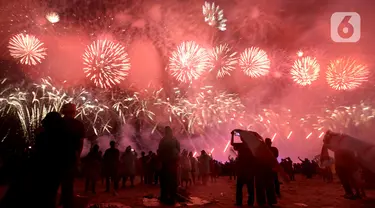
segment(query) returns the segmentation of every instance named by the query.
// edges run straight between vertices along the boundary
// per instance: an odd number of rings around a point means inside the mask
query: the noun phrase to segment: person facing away
[[[64,139],[62,134],[63,128],[63,121],[59,113],[50,111],[42,121],[42,126],[38,131],[35,142],[34,153],[31,157],[30,166],[26,166],[27,175],[16,181],[19,183],[12,184],[1,201],[0,206],[9,208],[14,207],[24,207],[28,206],[41,207],[54,207],[56,204],[56,197],[59,185],[60,185],[60,178],[61,168],[59,165],[63,158],[61,157],[59,153],[61,142]]]
[[[161,163],[160,182],[160,202],[168,204],[175,204],[177,192],[178,182],[178,175],[177,171],[178,167],[178,162],[180,150],[180,144],[178,140],[173,136],[173,131],[168,125],[165,129],[165,135],[161,140],[158,147],[157,153]]]
[[[63,115],[64,125],[64,141],[60,148],[64,149],[64,154],[63,154],[66,159],[61,163],[65,170],[62,171],[61,194],[61,203],[64,208],[73,206],[73,200],[74,178],[80,156],[82,151],[83,145],[83,140],[85,136],[85,131],[83,123],[75,118],[76,114],[76,106],[71,103],[67,103],[62,106],[61,113]]]
[[[134,187],[134,180],[136,173],[136,157],[133,152],[131,146],[128,146],[123,154],[121,159],[123,172],[122,173],[122,188],[125,188],[127,179],[129,178],[130,179],[131,187]]]
[[[141,183],[145,183],[146,185],[145,175],[146,175],[145,171],[146,173],[147,163],[147,158],[144,151],[141,152],[141,157],[139,158],[140,168],[140,177]]]
[[[110,148],[107,149],[104,154],[103,159],[103,163],[104,173],[106,180],[106,192],[110,192],[110,187],[111,179],[114,185],[114,189],[117,190],[118,188],[118,171],[120,163],[120,151],[116,148],[116,144],[115,141],[111,141],[110,144]]]
[[[210,163],[211,157],[207,154],[205,150],[202,150],[198,160],[199,162],[199,172],[201,176],[202,184],[205,185],[207,184],[208,179],[210,171]]]
[[[195,182],[198,166],[198,161],[196,159],[195,157],[194,159],[193,152],[189,152],[189,157],[191,165],[191,174],[192,180],[190,181],[190,185],[195,184]]]
[[[254,206],[254,187],[255,171],[257,168],[255,162],[255,158],[252,153],[247,144],[241,143],[233,143],[234,150],[238,152],[237,161],[235,165],[235,170],[237,178],[236,185],[236,206],[242,206],[242,200],[243,194],[242,190],[244,185],[246,185],[248,194],[248,198],[247,202],[248,206]]]
[[[189,182],[191,181],[191,171],[192,167],[190,159],[188,155],[188,151],[184,149],[181,155],[180,161],[181,169],[181,181],[182,187],[184,182],[185,182],[185,187],[187,187]]]
[[[272,140],[270,138],[266,138],[265,141],[265,142],[267,146],[270,150],[276,159],[278,158],[279,154],[279,152],[277,148],[273,146],[272,145]],[[275,185],[275,192],[278,197],[282,196],[281,195],[280,190],[280,183],[278,177],[278,175],[276,171],[272,171],[273,176]]]
[[[86,179],[85,186],[85,192],[88,192],[90,188],[90,184],[92,193],[96,193],[96,183],[99,178],[100,178],[101,172],[101,163],[102,157],[100,152],[99,151],[99,147],[96,143],[91,149],[87,156],[84,159],[84,174]]]

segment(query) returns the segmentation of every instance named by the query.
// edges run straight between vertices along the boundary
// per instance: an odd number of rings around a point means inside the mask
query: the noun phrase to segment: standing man
[[[62,106],[61,112],[63,116],[64,122],[64,135],[65,139],[61,148],[63,149],[64,158],[66,158],[61,165],[63,166],[61,176],[61,203],[64,208],[69,208],[73,207],[73,202],[74,194],[73,190],[74,186],[74,176],[77,169],[77,165],[80,158],[81,153],[83,146],[83,141],[85,132],[83,123],[76,119],[75,120],[76,112],[76,106],[71,103],[67,103]]]
[[[165,204],[175,204],[176,200],[178,183],[178,162],[180,150],[180,143],[173,135],[172,129],[168,125],[165,129],[165,135],[161,140],[157,152],[160,159],[161,164],[160,183],[160,201]]]
[[[279,154],[279,152],[277,148],[273,146],[272,145],[272,140],[270,138],[266,138],[265,141],[266,144],[276,159],[278,158]],[[275,192],[278,197],[280,197],[281,196],[280,191],[280,183],[279,181],[277,172],[273,171],[272,172],[273,178],[275,186]]]

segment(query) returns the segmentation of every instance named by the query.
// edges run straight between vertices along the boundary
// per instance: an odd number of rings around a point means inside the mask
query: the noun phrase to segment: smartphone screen
[[[236,132],[235,132],[233,136],[233,143],[242,143],[242,141],[240,137],[240,134]]]

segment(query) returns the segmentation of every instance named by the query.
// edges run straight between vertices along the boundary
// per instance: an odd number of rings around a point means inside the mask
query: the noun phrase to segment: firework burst
[[[233,52],[231,48],[226,44],[223,44],[216,47],[211,51],[210,58],[211,59],[210,64],[210,72],[213,71],[217,72],[216,73],[216,78],[221,78],[227,75],[230,76],[232,71],[235,69],[237,62],[237,57],[236,59],[237,52]]]
[[[46,48],[43,47],[44,44],[37,38],[35,36],[21,33],[16,35],[10,39],[8,48],[9,48],[10,55],[14,58],[20,61],[21,64],[31,65],[35,65],[42,62],[43,58],[44,60],[46,55]]]
[[[356,60],[352,58],[342,58],[331,61],[326,74],[326,78],[327,82],[333,89],[338,90],[352,90],[357,88],[361,85],[368,80],[368,77],[370,73],[367,66],[360,63]]]
[[[49,22],[53,24],[59,22],[60,18],[58,14],[55,12],[51,12],[46,14],[46,18]]]
[[[314,81],[318,79],[320,70],[320,66],[315,58],[314,58],[307,56],[308,57],[303,57],[296,60],[293,65],[291,70],[290,73],[292,77],[293,81],[302,86],[311,85],[313,81]]]
[[[124,47],[118,43],[106,40],[98,40],[89,45],[86,50],[83,56],[84,63],[85,67],[83,69],[87,77],[94,82],[96,86],[100,86],[102,88],[111,88],[115,85],[121,83],[125,78],[128,74],[130,67],[129,59]]]
[[[205,22],[209,24],[209,25],[213,27],[217,27],[220,31],[225,31],[226,29],[226,24],[227,20],[224,17],[224,13],[222,9],[220,9],[220,7],[215,5],[215,3],[213,3],[205,2],[205,3],[202,7],[204,18]]]
[[[241,53],[240,58],[239,64],[244,73],[248,76],[255,78],[267,75],[269,72],[271,62],[270,61],[266,52],[263,50],[256,47],[250,47],[252,48],[245,49],[245,51]]]
[[[173,77],[182,82],[190,82],[199,78],[207,69],[209,65],[209,55],[206,50],[202,48],[196,43],[192,41],[184,42],[179,45],[177,50],[173,52],[170,58],[169,69]]]

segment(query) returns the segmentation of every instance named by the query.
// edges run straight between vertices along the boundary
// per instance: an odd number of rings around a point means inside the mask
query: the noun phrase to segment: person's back
[[[166,162],[171,161],[175,161],[179,158],[178,157],[180,149],[179,141],[175,138],[174,137],[170,138],[164,138],[160,141],[158,151],[158,155],[161,161]]]
[[[105,151],[103,158],[104,165],[107,167],[117,167],[119,164],[119,159],[120,153],[118,149],[116,148],[110,148]]]
[[[246,175],[254,175],[255,173],[256,167],[255,162],[255,158],[252,153],[251,151],[246,145],[242,144],[239,144],[233,148],[238,151],[238,155],[237,160],[235,166],[237,175],[241,176],[241,175],[245,176]]]
[[[61,148],[65,150],[64,154],[65,158],[65,165],[70,166],[74,166],[76,162],[79,157],[79,154],[81,150],[82,140],[84,136],[84,126],[82,122],[77,120],[77,119],[69,117],[64,117],[64,135],[65,139],[63,144]]]

